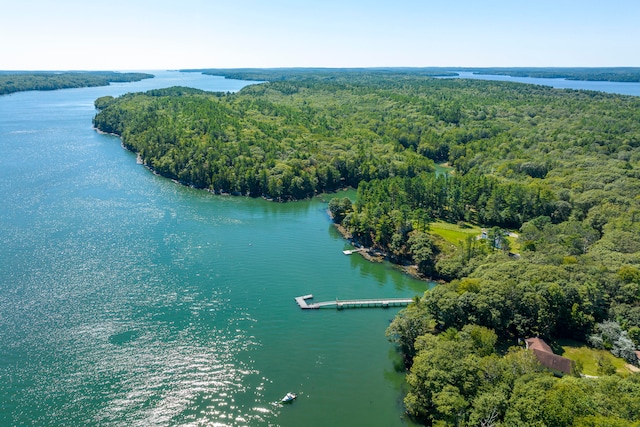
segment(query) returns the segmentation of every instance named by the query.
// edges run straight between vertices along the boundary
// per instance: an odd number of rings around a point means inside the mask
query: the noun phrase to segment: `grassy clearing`
[[[520,253],[521,246],[520,244],[520,240],[516,237],[510,236],[507,237],[510,245],[510,252],[515,253]]]
[[[564,351],[563,356],[577,362],[581,362],[583,366],[582,374],[597,376],[599,375],[597,361],[600,357],[610,361],[616,369],[617,374],[627,375],[631,373],[627,367],[626,369],[626,362],[622,359],[614,356],[609,352],[605,350],[599,350],[590,348],[581,343],[567,340],[567,341],[560,341],[561,346]]]
[[[477,238],[482,232],[482,228],[476,225],[465,223],[454,224],[441,221],[437,221],[430,224],[430,232],[442,238],[449,243],[461,248],[466,239],[470,236]],[[510,252],[519,254],[521,246],[518,238],[510,234],[507,238],[510,245]]]
[[[440,236],[448,242],[457,246],[462,246],[462,243],[470,236],[476,237],[480,235],[482,231],[480,227],[465,223],[464,226],[456,224],[452,224],[441,221],[430,223],[430,232]]]

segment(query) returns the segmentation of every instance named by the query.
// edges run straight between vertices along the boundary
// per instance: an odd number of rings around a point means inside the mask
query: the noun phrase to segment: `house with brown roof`
[[[552,350],[546,342],[539,338],[529,338],[525,340],[527,350],[531,350],[541,365],[553,372],[556,375],[561,376],[572,373],[574,368],[574,361],[559,355],[554,354]]]

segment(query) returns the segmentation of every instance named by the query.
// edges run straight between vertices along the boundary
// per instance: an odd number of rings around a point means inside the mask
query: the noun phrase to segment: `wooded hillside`
[[[149,167],[181,182],[210,190],[285,200],[297,199],[346,186],[358,187],[358,201],[336,199],[329,206],[335,218],[363,244],[383,250],[397,261],[414,263],[422,274],[448,280],[427,293],[395,318],[387,333],[406,356],[410,389],[405,402],[409,413],[426,424],[457,425],[630,425],[640,417],[638,374],[624,379],[614,375],[603,361],[600,380],[575,377],[553,378],[524,349],[506,349],[521,339],[539,335],[552,343],[561,338],[573,338],[610,351],[631,363],[640,339],[640,98],[480,80],[442,80],[405,72],[335,72],[316,70],[313,74],[273,71],[249,74],[252,79],[279,80],[247,87],[236,94],[212,94],[182,87],[97,100],[96,128],[121,135],[125,146],[139,153]],[[435,218],[458,224],[472,223],[487,228],[487,239],[470,238],[452,245],[430,231],[429,225]],[[519,254],[510,253],[505,228],[518,233]],[[446,162],[453,168],[451,174],[434,174],[433,164]]]

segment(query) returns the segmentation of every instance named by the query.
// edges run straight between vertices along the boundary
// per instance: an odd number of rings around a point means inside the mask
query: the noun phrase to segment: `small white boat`
[[[290,403],[297,398],[296,394],[289,392],[281,399],[281,403]]]

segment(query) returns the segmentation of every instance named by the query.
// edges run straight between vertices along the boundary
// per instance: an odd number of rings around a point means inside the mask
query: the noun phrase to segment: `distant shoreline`
[[[140,73],[122,73],[110,71],[82,72],[0,72],[0,95],[6,95],[14,93],[29,91],[48,91],[66,89],[107,86],[113,83],[118,83],[135,82],[150,78],[155,78],[154,74]]]

